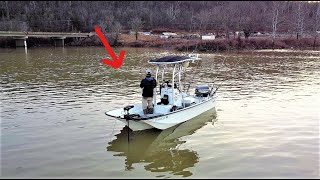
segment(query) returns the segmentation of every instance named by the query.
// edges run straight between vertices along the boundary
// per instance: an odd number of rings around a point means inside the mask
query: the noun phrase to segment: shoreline
[[[136,41],[133,35],[122,34],[116,43],[116,45],[110,43],[113,41],[109,40],[108,41],[113,48],[114,47],[124,47],[147,48],[162,48],[180,51],[183,52],[187,51],[210,52],[223,52],[251,50],[277,49],[296,50],[320,50],[320,37],[316,39],[311,37],[298,39],[291,37],[279,37],[275,39],[274,44],[271,37],[249,37],[248,39],[242,38],[241,39],[233,38],[228,39],[224,38],[219,38],[212,40],[198,40],[176,39],[162,39],[157,36],[151,35],[140,35]],[[104,47],[98,36],[92,36],[92,37],[80,39],[72,38],[67,38],[65,41],[65,47],[90,47],[88,46]],[[29,38],[27,43],[29,47],[54,47],[52,39],[33,38]],[[0,38],[0,48],[15,48],[15,43],[14,39],[8,38]]]

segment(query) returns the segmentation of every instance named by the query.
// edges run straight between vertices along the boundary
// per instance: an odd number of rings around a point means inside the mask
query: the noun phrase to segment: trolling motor
[[[133,108],[135,106],[133,105],[129,106],[127,106],[123,108],[125,112],[124,117],[126,120],[139,120],[137,118],[141,117],[140,116],[139,114],[129,114],[129,110]]]
[[[138,114],[129,114],[129,110],[133,108],[135,106],[133,105],[129,105],[131,106],[127,106],[123,108],[125,112],[124,117],[128,123],[128,144],[130,140],[129,136],[130,138],[129,129],[130,131],[129,121],[132,120],[137,121],[135,120],[140,120],[139,117],[140,119],[140,115]]]
[[[134,107],[132,104],[131,106],[127,106],[123,108],[125,112],[124,118],[127,120],[128,120],[132,119],[130,117],[129,110],[133,108]]]
[[[128,106],[124,107],[124,111],[125,111],[124,117],[128,123],[128,137],[127,135],[128,139],[128,144],[130,140],[129,136],[130,137],[129,131],[130,129],[129,124],[129,120],[131,120],[132,119],[129,113],[129,110],[133,108],[135,106],[132,105],[130,106]]]

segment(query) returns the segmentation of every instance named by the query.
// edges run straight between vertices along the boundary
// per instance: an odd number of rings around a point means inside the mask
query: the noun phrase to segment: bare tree
[[[181,2],[177,1],[174,2],[170,5],[166,11],[167,16],[168,14],[169,20],[170,22],[174,22],[172,21],[176,20],[177,17],[180,12],[180,6]]]
[[[112,37],[113,41],[113,45],[117,45],[118,43],[120,33],[122,29],[122,24],[121,26],[120,22],[115,22],[113,26],[111,28]]]
[[[286,15],[286,8],[287,10],[290,6],[292,2],[285,2],[277,1],[273,1],[271,6],[272,6],[268,21],[270,23],[271,20],[272,28],[272,48],[274,48],[274,43],[277,36],[278,31],[279,27],[283,29],[286,28],[288,29],[288,25],[290,21]]]
[[[106,34],[108,33],[106,32],[111,32],[111,26],[114,20],[114,17],[112,16],[108,16],[110,17],[104,17],[106,18],[100,21],[99,22],[99,26],[103,33]]]
[[[135,34],[136,40],[138,40],[138,33],[141,28],[142,28],[143,24],[142,20],[140,18],[136,17],[131,21],[131,26],[132,30]]]
[[[230,31],[235,32],[235,27],[234,18],[233,18],[235,15],[232,7],[227,8],[226,7],[224,11],[222,11],[224,15],[223,21],[222,25],[223,23],[223,28],[226,34],[226,37],[230,43],[230,34],[228,33],[232,32]]]
[[[30,4],[32,5],[32,9],[35,10],[36,8],[36,2],[35,1],[31,1]]]
[[[206,32],[208,24],[209,24],[212,18],[211,16],[211,12],[210,11],[206,11],[202,10],[203,11],[199,11],[201,12],[195,16],[195,17],[199,23],[199,31],[202,32]]]
[[[314,37],[313,49],[315,50],[316,45],[316,41],[318,34],[318,28],[320,32],[320,24],[319,26],[320,22],[320,4],[316,4],[315,13],[314,24],[313,28],[314,27],[313,31]]]
[[[10,14],[9,10],[8,1],[5,1],[6,9],[7,20],[10,20]]]
[[[189,31],[190,33],[193,29],[194,24],[195,16],[193,12],[194,11],[191,12],[190,21]]]
[[[276,37],[277,30],[277,26],[279,22],[278,20],[279,12],[279,2],[273,1],[272,6],[273,4],[272,11],[272,48],[274,48],[274,41]]]
[[[304,29],[304,10],[303,6],[304,8],[303,3],[305,2],[298,2],[297,12],[296,17],[297,15],[296,29],[297,35],[297,39],[299,39],[299,37],[302,38]]]
[[[245,38],[247,39],[250,35],[252,32],[254,24],[253,23],[252,16],[252,12],[253,8],[251,4],[250,3],[252,2],[245,1],[243,2],[237,2],[237,5],[238,7],[236,11],[238,11],[235,13],[238,20],[237,21],[237,28],[243,30]]]

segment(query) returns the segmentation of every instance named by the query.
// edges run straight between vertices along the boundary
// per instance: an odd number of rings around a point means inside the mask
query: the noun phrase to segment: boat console
[[[160,84],[160,100],[161,100],[160,104],[169,105],[167,104],[172,104],[172,85],[171,85],[169,80],[165,80],[167,81],[164,81],[164,83]]]

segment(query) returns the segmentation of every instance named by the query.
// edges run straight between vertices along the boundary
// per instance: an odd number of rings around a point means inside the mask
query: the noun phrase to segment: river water
[[[190,66],[185,76],[186,81],[198,84],[213,83],[219,87],[216,108],[178,126],[164,131],[148,130],[129,134],[131,139],[128,145],[128,130],[123,123],[105,115],[104,112],[141,101],[140,80],[144,77],[146,68],[155,69],[146,61],[163,56],[182,53],[163,49],[123,48],[126,52],[125,59],[122,66],[118,69],[102,64],[100,59],[109,57],[103,47],[87,47],[43,48],[0,49],[1,111],[1,177],[14,178],[20,177],[39,178],[168,178],[301,178],[319,178],[319,152],[320,88],[320,51],[268,50],[234,53],[201,53],[202,61]],[[115,49],[118,55],[120,49]]]

